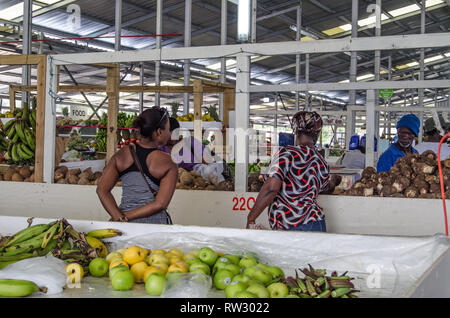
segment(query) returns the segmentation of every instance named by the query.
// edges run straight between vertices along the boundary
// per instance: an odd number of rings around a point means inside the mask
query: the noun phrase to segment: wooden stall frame
[[[125,86],[119,85],[120,72],[118,64],[110,63],[97,64],[106,67],[107,74],[106,81],[106,85],[59,85],[59,70],[58,68],[57,81],[58,92],[106,92],[108,97],[107,153],[106,158],[107,162],[113,156],[116,150],[117,140],[117,115],[119,111],[119,92],[135,93],[142,92],[182,93],[193,93],[194,97],[194,138],[202,140],[202,130],[201,109],[203,102],[203,93],[224,93],[224,103],[223,128],[229,128],[229,111],[235,109],[235,89],[234,85],[204,80],[194,80],[194,86],[148,86],[144,85],[130,86]],[[36,91],[38,87],[31,85],[10,85],[9,89],[10,93],[10,98],[20,91]],[[226,147],[226,132],[223,136],[224,147],[222,154],[218,152],[219,155],[225,155],[227,150]]]
[[[37,85],[34,87],[37,93],[36,104],[36,142],[34,176],[35,174],[35,182],[43,183],[44,159],[44,144],[45,122],[45,110],[46,88],[46,79],[47,55],[0,55],[0,65],[37,65]],[[15,108],[15,92],[10,87],[9,91],[10,95],[10,108],[13,112]]]

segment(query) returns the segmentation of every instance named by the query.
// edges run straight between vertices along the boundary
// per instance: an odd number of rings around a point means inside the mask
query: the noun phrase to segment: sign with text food
[[[70,110],[69,117],[76,121],[77,120],[86,120],[90,116],[91,112],[87,107],[75,105],[71,105],[70,108]]]

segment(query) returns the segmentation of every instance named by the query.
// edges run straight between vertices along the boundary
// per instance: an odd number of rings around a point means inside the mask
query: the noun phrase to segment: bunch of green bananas
[[[10,264],[24,259],[48,255],[52,255],[68,262],[76,262],[87,268],[91,260],[97,257],[106,257],[107,251],[106,246],[99,239],[122,235],[120,231],[113,229],[101,229],[92,231],[87,234],[77,232],[64,218],[47,224],[39,224],[28,227],[8,237],[2,237],[0,240],[0,269]],[[27,222],[32,224],[32,217]]]
[[[4,124],[3,128],[3,132],[9,141],[6,144],[0,140],[0,149],[6,146],[6,151],[7,149],[9,159],[16,163],[27,161],[34,162],[36,139],[35,133],[36,127],[36,110],[34,109],[30,110],[27,103],[24,103],[24,107],[16,114],[15,118]]]
[[[5,133],[3,131],[2,127],[4,126],[0,127],[0,151],[7,151],[8,147],[8,142],[7,142]],[[1,124],[1,120],[0,122]]]
[[[100,152],[106,152],[107,145],[106,141],[107,133],[106,129],[98,129],[98,131],[96,137],[96,150]]]

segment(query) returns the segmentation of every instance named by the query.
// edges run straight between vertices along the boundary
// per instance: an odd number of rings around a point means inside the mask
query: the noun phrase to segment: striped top
[[[308,146],[288,146],[282,148],[273,156],[268,175],[282,181],[282,187],[269,207],[269,222],[272,229],[288,229],[324,219],[324,215],[316,200],[319,193],[324,191],[328,187],[329,181],[329,168],[326,162],[316,149]]]

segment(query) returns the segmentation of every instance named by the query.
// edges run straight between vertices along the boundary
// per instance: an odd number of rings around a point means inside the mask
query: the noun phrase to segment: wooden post
[[[16,91],[10,86],[9,89],[9,96],[10,108],[10,112],[14,112],[15,108],[16,101],[15,96]]]
[[[36,110],[36,138],[35,161],[35,182],[43,183],[44,165],[44,149],[45,127],[45,112],[46,90],[46,59],[44,56],[37,65],[37,87]]]
[[[202,132],[201,107],[203,103],[203,85],[201,80],[194,80],[194,88],[193,92],[194,98],[194,138],[200,141],[201,143],[202,139]]]
[[[119,107],[119,84],[120,70],[117,64],[113,67],[109,67],[107,70],[107,77],[106,90],[108,98],[108,108],[107,143],[107,151],[106,160],[108,163],[109,160],[115,153],[117,145],[117,119]]]

